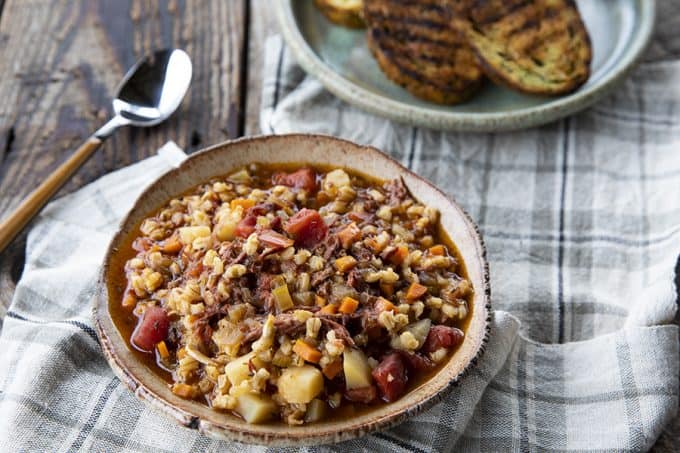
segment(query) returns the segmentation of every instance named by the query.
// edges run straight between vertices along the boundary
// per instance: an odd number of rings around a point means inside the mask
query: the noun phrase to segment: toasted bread
[[[365,25],[363,18],[363,0],[314,0],[315,4],[328,20],[339,25],[351,28],[363,28]]]
[[[589,76],[592,51],[590,40],[574,0],[447,0],[453,11],[452,26],[461,32],[474,51],[485,74],[494,81],[522,92],[545,95],[557,95],[571,92],[586,82]]]
[[[441,104],[453,104],[463,102],[471,97],[481,86],[483,75],[475,60],[474,54],[459,35],[451,31],[451,22],[446,9],[441,7],[436,0],[425,1],[405,0],[365,0],[364,15],[368,27],[367,36],[368,44],[380,67],[388,78],[402,86],[417,97]]]

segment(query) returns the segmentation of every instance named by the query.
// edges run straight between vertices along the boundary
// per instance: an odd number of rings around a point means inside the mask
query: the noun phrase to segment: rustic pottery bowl
[[[299,134],[248,138],[219,144],[192,155],[177,168],[166,173],[144,191],[124,220],[109,246],[104,262],[93,310],[95,324],[103,351],[114,372],[140,399],[184,425],[216,438],[274,446],[319,444],[343,441],[392,426],[430,407],[442,399],[473,365],[482,351],[488,333],[489,299],[489,279],[484,247],[476,226],[460,207],[437,188],[376,149],[327,136]],[[471,318],[464,342],[437,374],[395,402],[359,414],[352,418],[298,426],[288,426],[282,423],[251,425],[232,415],[215,411],[198,402],[185,400],[172,394],[167,384],[136,358],[115,326],[109,308],[119,302],[114,295],[113,284],[116,272],[120,272],[120,259],[115,260],[127,236],[136,233],[135,229],[142,219],[159,208],[170,199],[213,177],[224,175],[237,168],[253,162],[272,163],[293,162],[330,165],[352,169],[367,175],[385,179],[401,177],[415,199],[440,209],[442,225],[457,246],[466,264],[469,277],[475,289]]]

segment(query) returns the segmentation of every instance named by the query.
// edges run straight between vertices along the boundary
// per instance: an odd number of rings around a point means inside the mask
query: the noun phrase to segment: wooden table
[[[87,137],[102,124],[110,113],[110,98],[123,73],[141,56],[152,50],[164,47],[180,47],[189,53],[195,66],[192,86],[178,113],[160,126],[150,129],[125,128],[118,131],[60,192],[64,195],[109,172],[149,156],[168,140],[173,140],[188,152],[232,138],[259,133],[258,119],[264,39],[277,30],[268,0],[0,0],[0,219],[4,216]],[[0,257],[0,320],[4,316],[23,266],[25,232]],[[680,419],[676,419],[666,430],[657,443],[656,451],[677,451],[680,447]]]

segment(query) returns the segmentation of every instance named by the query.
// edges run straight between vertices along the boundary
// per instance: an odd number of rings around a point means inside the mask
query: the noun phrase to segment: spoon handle
[[[23,229],[48,201],[83,164],[102,143],[101,139],[91,135],[85,143],[81,145],[69,159],[62,164],[35,189],[0,225],[0,252],[2,252],[18,233]]]

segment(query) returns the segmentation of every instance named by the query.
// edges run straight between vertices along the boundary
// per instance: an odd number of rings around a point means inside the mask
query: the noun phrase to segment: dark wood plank
[[[31,0],[5,0],[0,23],[0,178],[0,219],[10,212],[29,191],[61,162],[85,139],[105,121],[110,113],[110,99],[122,75],[136,60],[149,51],[164,47],[180,47],[188,52],[194,64],[194,74],[191,88],[178,113],[160,126],[145,130],[129,128],[119,130],[60,192],[67,193],[104,174],[150,155],[167,140],[173,140],[188,151],[241,135],[243,130],[243,90],[246,0],[180,0],[158,1],[134,0]],[[16,259],[22,255],[23,245],[19,239],[0,258],[0,305],[6,306],[11,296],[9,269],[17,268]]]
[[[262,83],[262,75],[264,60],[264,48],[267,37],[279,32],[271,6],[270,0],[250,0],[250,20],[248,30],[248,69],[247,92],[245,111],[245,135],[256,135],[261,134],[259,123],[259,113],[261,101]]]

